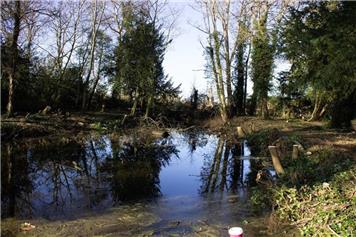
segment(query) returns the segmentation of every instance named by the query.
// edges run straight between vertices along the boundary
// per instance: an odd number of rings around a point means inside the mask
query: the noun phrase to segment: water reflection
[[[112,194],[115,201],[124,201],[155,197],[160,195],[159,181],[159,175],[161,168],[168,165],[171,155],[178,153],[173,145],[144,144],[142,141],[135,141],[135,143],[126,143],[123,147],[117,146],[112,146],[113,154],[113,158],[107,159],[101,170],[109,173],[113,175],[108,180],[111,185]]]
[[[207,159],[207,161],[202,168],[201,177],[202,182],[201,193],[212,193],[218,191],[216,190],[223,191],[225,190],[236,194],[248,186],[255,186],[255,179],[257,172],[261,167],[261,161],[251,159],[250,154],[251,154],[246,141],[242,141],[238,143],[233,144],[228,140],[223,137],[219,137],[217,143],[213,159]]]
[[[209,211],[210,206],[202,205],[197,205],[197,201],[203,203],[207,194],[235,194],[246,197],[246,190],[250,185],[254,185],[257,172],[261,167],[261,163],[257,160],[250,160],[250,153],[245,141],[233,143],[225,138],[203,133],[172,133],[169,137],[153,141],[133,136],[124,136],[119,138],[106,136],[90,137],[81,141],[52,142],[48,141],[32,146],[22,146],[11,144],[2,144],[2,175],[2,217],[14,216],[29,217],[40,217],[49,219],[72,218],[91,210],[100,211],[124,202],[135,202],[155,199],[163,207],[167,207],[168,216],[179,215],[184,218],[200,211]],[[185,200],[190,200],[195,209],[191,209],[187,204],[184,208],[179,197],[185,197]]]

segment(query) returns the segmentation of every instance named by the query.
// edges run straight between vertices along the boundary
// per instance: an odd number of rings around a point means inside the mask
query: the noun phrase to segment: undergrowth
[[[330,149],[322,149],[310,156],[302,156],[295,160],[288,158],[282,161],[286,174],[279,178],[274,186],[254,189],[250,200],[255,207],[261,208],[272,207],[274,215],[278,217],[280,221],[286,222],[298,228],[303,236],[356,236],[356,165],[352,157],[334,151]]]

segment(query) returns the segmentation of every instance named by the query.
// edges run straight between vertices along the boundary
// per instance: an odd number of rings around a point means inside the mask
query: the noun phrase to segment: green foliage
[[[254,206],[266,208],[266,205],[272,205],[275,212],[279,219],[287,222],[299,228],[303,236],[329,236],[333,235],[346,236],[352,236],[356,231],[356,200],[355,196],[356,188],[356,167],[351,157],[337,153],[332,150],[324,149],[308,157],[303,156],[295,160],[287,159],[283,161],[286,174],[279,179],[276,186],[265,190],[258,189],[253,191],[251,201]]]
[[[342,109],[336,113],[332,114],[332,118],[341,117],[340,121],[333,124],[335,126],[350,126],[343,123],[352,119],[353,114],[349,107],[355,106],[356,76],[356,39],[356,6],[355,2],[344,1],[334,2],[319,1],[306,3],[299,8],[291,8],[289,12],[289,16],[283,27],[282,40],[282,51],[288,60],[292,61],[292,67],[290,76],[291,80],[297,80],[300,84],[308,85],[320,92],[327,92],[328,97],[332,102],[331,111],[342,106]],[[347,103],[336,103],[346,99]]]
[[[264,129],[260,131],[255,133],[250,134],[247,136],[247,140],[251,148],[252,155],[265,156],[269,156],[268,146],[270,145],[280,137],[280,133],[279,133],[278,129]]]
[[[251,188],[250,202],[254,208],[257,212],[260,212],[267,209],[271,207],[272,203],[271,197],[273,196],[272,189],[266,188],[256,187],[252,187],[254,188]]]
[[[261,103],[266,103],[269,91],[271,87],[271,83],[273,67],[274,63],[274,46],[272,42],[270,34],[267,31],[267,21],[268,11],[266,11],[262,17],[255,24],[255,28],[257,32],[252,41],[251,70],[251,75],[253,83],[253,87],[254,95],[256,102]]]
[[[174,88],[172,83],[164,73],[162,65],[166,48],[170,41],[166,39],[160,25],[158,27],[156,22],[151,20],[144,12],[136,12],[130,2],[125,6],[124,23],[124,34],[120,40],[115,52],[116,58],[116,74],[114,82],[114,89],[118,95],[122,92],[127,95],[131,96],[135,101],[139,98],[146,103],[146,108],[151,106],[150,102],[153,97],[157,99],[167,98],[168,96],[176,97],[179,91],[179,87]]]
[[[290,222],[300,228],[303,236],[328,236],[337,234],[340,236],[352,236],[356,231],[356,216],[355,207],[356,203],[354,195],[356,188],[355,166],[351,169],[337,174],[327,183],[317,184],[310,186],[305,185],[300,188],[288,188],[284,186],[274,190],[274,196],[276,207],[276,214],[281,218]]]

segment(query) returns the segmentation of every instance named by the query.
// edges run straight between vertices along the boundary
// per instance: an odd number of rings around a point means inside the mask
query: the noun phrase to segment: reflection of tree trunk
[[[82,160],[84,168],[84,172],[87,178],[87,184],[89,188],[90,186],[90,175],[87,162],[87,158],[85,152],[86,151],[82,152],[81,157],[82,155]]]
[[[239,148],[240,146],[241,162],[240,171],[240,175],[239,179],[242,186],[244,183],[244,179],[243,181],[244,175],[244,162],[243,158],[245,154],[244,153],[244,144],[245,143],[241,142]]]
[[[233,191],[236,191],[237,189],[238,184],[240,177],[240,167],[242,162],[241,161],[240,157],[235,155],[233,156],[233,160],[232,175],[231,175],[232,180],[230,189]]]
[[[230,146],[228,143],[226,143],[224,155],[223,165],[221,175],[221,177],[220,190],[223,191],[226,184],[228,161],[229,156],[231,147]]]
[[[211,187],[210,192],[214,192],[219,175],[220,165],[222,156],[222,152],[224,147],[224,143],[226,143],[221,139],[219,139],[218,147],[217,148],[214,158],[216,160],[214,169],[213,174],[212,183]]]
[[[222,139],[219,139],[218,142],[217,146],[213,160],[213,162],[210,169],[208,178],[206,187],[204,191],[204,192],[208,192],[209,191],[211,182],[214,174],[215,166],[218,165],[219,167],[219,164],[216,164],[219,159],[218,157],[221,157],[222,147],[223,147],[223,143]],[[220,161],[219,162],[220,164]]]
[[[53,189],[53,196],[52,194],[53,203],[55,203],[58,208],[59,205],[59,198],[60,180],[60,172],[58,168],[58,166],[54,161],[53,163],[53,173],[52,177]]]
[[[12,174],[13,174],[15,170],[14,169],[13,159],[14,159],[12,150],[12,146],[10,144],[6,144],[6,152],[4,162],[2,162],[3,169],[2,172],[6,172],[4,176],[2,173],[3,178],[5,176],[7,180],[3,180],[2,183],[2,192],[7,194],[9,198],[9,205],[8,214],[9,216],[13,216],[15,215],[16,203],[16,197],[15,192],[16,194],[15,186],[15,182],[14,178]]]
[[[94,158],[95,166],[97,181],[100,182],[100,178],[99,180],[100,176],[98,174],[98,158],[94,145],[93,141],[90,141],[90,144],[91,148]]]

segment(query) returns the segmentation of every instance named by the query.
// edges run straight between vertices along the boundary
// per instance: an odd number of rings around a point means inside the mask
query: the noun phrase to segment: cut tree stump
[[[272,162],[275,169],[278,175],[284,174],[285,173],[283,168],[280,162],[279,156],[277,151],[277,147],[275,146],[268,146],[268,148],[270,152],[272,158]]]
[[[293,145],[292,158],[294,160],[298,158],[299,154],[299,145]]]
[[[238,126],[237,129],[237,133],[239,138],[245,137],[245,133],[242,128],[243,127]]]

